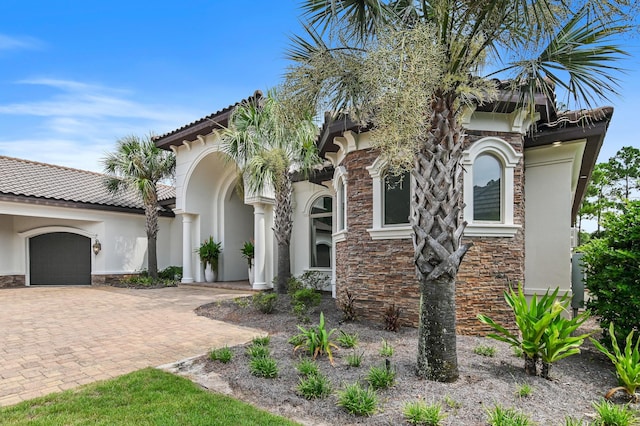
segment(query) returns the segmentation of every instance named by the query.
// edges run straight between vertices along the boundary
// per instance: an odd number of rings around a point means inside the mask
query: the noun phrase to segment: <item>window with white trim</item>
[[[409,223],[410,207],[410,175],[408,171],[398,175],[394,175],[387,173],[383,181],[383,226],[405,225]]]
[[[336,233],[340,233],[346,231],[347,227],[347,201],[346,196],[347,192],[346,183],[346,179],[347,175],[344,167],[340,166],[334,171],[333,186],[336,192]]]
[[[480,236],[513,237],[521,226],[514,223],[514,171],[522,156],[508,143],[500,138],[492,137],[486,137],[475,142],[463,154],[463,159],[462,163],[466,172],[464,176],[464,218],[468,224],[465,230],[465,236]]]
[[[409,223],[411,188],[410,172],[406,172],[398,176],[394,176],[387,173],[386,162],[379,157],[371,166],[366,167],[372,178],[373,189],[372,212],[373,219],[372,228],[367,229],[372,239],[406,239],[411,238],[411,227]]]
[[[311,268],[331,268],[332,229],[333,218],[333,201],[331,196],[321,196],[314,201],[310,210],[310,251],[311,255],[310,264]]]

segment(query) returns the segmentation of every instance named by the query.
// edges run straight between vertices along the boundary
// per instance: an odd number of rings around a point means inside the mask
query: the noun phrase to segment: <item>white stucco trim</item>
[[[349,153],[360,150],[366,149],[372,147],[371,141],[367,133],[362,134],[358,134],[352,131],[346,131],[341,136],[335,137],[333,141],[339,148],[338,152],[325,154],[326,158],[331,162],[334,167],[338,167]]]
[[[468,224],[463,235],[469,236],[513,237],[521,226],[514,223],[514,170],[524,155],[518,152],[508,143],[502,139],[495,137],[485,137],[475,142],[463,153],[462,164],[466,172],[463,179],[463,192],[465,206],[463,215]],[[502,197],[501,202],[502,206],[501,223],[473,222],[473,166],[476,158],[483,154],[489,154],[493,156],[500,162],[503,169],[502,182]]]
[[[332,185],[335,191],[335,207],[334,209],[335,213],[334,232],[343,232],[348,229],[347,216],[347,209],[348,203],[347,196],[348,190],[347,177],[348,175],[344,166],[340,166],[335,169]]]
[[[490,131],[526,134],[532,123],[540,119],[540,114],[536,112],[533,116],[524,108],[517,109],[511,113],[476,111],[475,108],[467,108],[463,111],[462,120],[463,127],[468,130]]]
[[[401,226],[386,226],[386,227],[377,229],[373,228],[367,230],[373,240],[403,239],[411,239],[413,231],[411,225],[403,225]]]

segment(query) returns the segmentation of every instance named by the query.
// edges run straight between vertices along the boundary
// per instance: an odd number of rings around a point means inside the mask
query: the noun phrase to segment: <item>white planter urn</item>
[[[216,279],[216,271],[213,271],[211,263],[207,262],[205,268],[204,272],[205,278],[205,282],[214,282]]]
[[[253,286],[254,278],[254,262],[252,259],[251,264],[248,268],[248,277],[249,283],[252,287]]]

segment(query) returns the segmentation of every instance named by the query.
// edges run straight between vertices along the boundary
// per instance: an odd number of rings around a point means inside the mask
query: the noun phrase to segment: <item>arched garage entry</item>
[[[30,285],[91,285],[91,239],[85,236],[67,232],[53,232],[31,237],[29,241],[29,277]]]

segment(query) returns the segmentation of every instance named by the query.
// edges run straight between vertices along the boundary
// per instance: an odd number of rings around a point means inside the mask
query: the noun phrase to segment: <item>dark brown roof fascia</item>
[[[183,141],[195,141],[199,135],[207,135],[218,129],[222,129],[228,127],[228,122],[234,108],[241,103],[260,98],[263,96],[261,91],[257,90],[252,96],[241,101],[231,105],[216,112],[179,128],[159,136],[154,137],[154,141],[157,147],[162,149],[169,150],[171,146],[177,146],[181,145]]]
[[[0,193],[0,201],[14,202],[26,204],[80,209],[97,210],[112,212],[116,212],[145,215],[144,209],[100,204],[81,202],[77,202],[65,200],[50,199],[46,198],[12,194]],[[163,209],[158,212],[159,215],[165,217],[175,217],[173,211]]]

